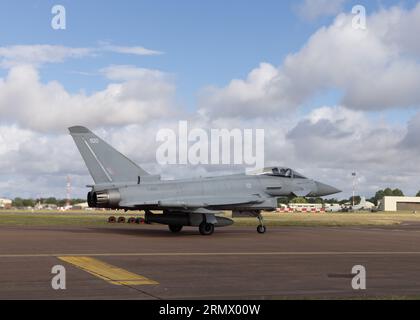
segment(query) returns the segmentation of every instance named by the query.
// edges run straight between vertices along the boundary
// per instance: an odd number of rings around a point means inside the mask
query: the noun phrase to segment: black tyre
[[[199,227],[199,232],[200,230],[201,235],[210,235],[214,233],[214,225],[209,223],[201,223]]]
[[[119,223],[125,223],[126,222],[126,218],[124,217],[119,217],[117,221]]]
[[[116,222],[116,218],[114,216],[110,216],[108,219],[108,222],[111,223],[115,223]]]
[[[146,221],[142,218],[138,217],[139,218],[135,218],[135,223],[138,224],[144,224],[145,222]]]
[[[261,234],[264,234],[266,231],[266,227],[261,225],[260,224],[257,228],[257,232]]]
[[[133,217],[129,217],[131,218],[128,218],[127,222],[130,224],[134,224],[136,221],[137,220]]]
[[[182,230],[183,226],[179,225],[168,225],[169,229],[172,233],[178,233]]]

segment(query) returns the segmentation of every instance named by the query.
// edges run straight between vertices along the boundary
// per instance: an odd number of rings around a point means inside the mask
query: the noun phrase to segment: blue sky
[[[190,0],[168,1],[100,1],[96,0],[82,1],[44,1],[19,0],[11,2],[2,1],[0,5],[0,44],[4,46],[18,44],[46,44],[63,45],[71,47],[93,47],[102,42],[108,42],[114,45],[141,46],[155,50],[163,51],[164,55],[154,56],[134,56],[111,53],[103,53],[91,59],[70,60],[63,64],[48,65],[42,70],[42,81],[59,80],[69,92],[76,92],[82,89],[89,93],[104,87],[108,81],[97,74],[100,69],[112,64],[124,64],[147,68],[163,70],[175,76],[179,102],[191,109],[195,107],[197,91],[208,85],[224,86],[233,78],[242,78],[261,62],[268,62],[276,66],[280,66],[285,56],[298,50],[320,26],[330,23],[334,16],[321,17],[313,21],[304,21],[297,13],[298,1],[248,1],[234,0],[194,1]],[[50,27],[51,9],[54,4],[63,4],[67,11],[67,31],[57,31]],[[394,1],[364,1],[367,11],[389,6]],[[328,91],[323,97],[318,98],[315,102],[332,103],[337,95]],[[353,5],[361,1],[347,1],[343,7],[350,12]],[[396,3],[408,7],[413,6],[416,1],[402,1]],[[91,73],[89,77],[78,72]]]

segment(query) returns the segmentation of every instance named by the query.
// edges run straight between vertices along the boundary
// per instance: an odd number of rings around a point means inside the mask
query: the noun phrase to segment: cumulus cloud
[[[372,121],[365,112],[351,110],[342,106],[317,108],[291,128],[286,135],[286,139],[293,147],[293,155],[296,167],[302,166],[304,173],[331,183],[344,191],[344,195],[351,196],[352,182],[351,172],[356,171],[358,179],[357,193],[368,196],[385,187],[400,188],[408,195],[414,195],[420,188],[418,177],[420,170],[415,159],[420,155],[411,148],[406,148],[404,142],[407,138],[407,132],[413,130],[403,125],[392,125],[384,120],[378,119]],[[419,133],[420,122],[416,121],[416,129]]]
[[[168,74],[163,72],[159,70],[148,69],[144,68],[138,68],[133,66],[127,65],[113,65],[102,69],[101,72],[107,79],[114,81],[126,81],[144,79],[156,80],[157,79],[164,80],[168,80],[169,78]]]
[[[288,81],[279,70],[270,64],[266,63],[261,63],[259,67],[251,71],[245,80],[237,79],[233,80],[224,88],[209,87],[204,89],[200,94],[199,106],[201,107],[200,113],[211,116],[223,114],[226,117],[235,117],[239,116],[252,117],[275,113],[287,110],[293,104],[297,101],[285,91]]]
[[[414,194],[419,187],[417,177],[420,173],[417,163],[418,153],[413,152],[413,148],[405,146],[404,141],[410,131],[415,142],[414,135],[420,126],[420,121],[415,116],[412,121],[413,129],[400,125],[392,125],[383,120],[372,121],[365,112],[352,110],[342,106],[332,107],[325,106],[314,110],[304,117],[295,116],[284,118],[260,119],[247,119],[228,118],[211,120],[199,117],[189,120],[188,126],[190,130],[194,128],[216,128],[265,129],[265,166],[278,165],[289,166],[308,176],[331,184],[343,190],[344,194],[339,196],[350,196],[352,179],[350,172],[356,171],[360,180],[365,182],[358,184],[358,193],[369,196],[377,190],[388,186],[402,188],[407,194]],[[0,185],[0,194],[11,195],[52,195],[64,197],[66,177],[69,173],[73,177],[74,195],[82,197],[86,192],[85,185],[93,183],[71,138],[67,133],[49,134],[21,128],[15,125],[0,125],[0,170],[1,180],[10,183],[4,186]],[[178,118],[166,118],[155,120],[142,124],[96,128],[95,132],[120,151],[152,173],[161,174],[167,178],[180,178],[215,175],[223,173],[240,172],[244,167],[202,166],[160,166],[156,164],[156,151],[159,145],[156,141],[156,134],[160,128],[172,128],[177,132]],[[49,179],[52,186],[46,185]]]
[[[292,142],[297,156],[301,158],[310,158],[320,165],[324,165],[330,168],[334,167],[339,168],[347,167],[348,171],[354,166],[367,166],[369,165],[380,166],[384,163],[387,167],[393,160],[398,164],[399,159],[397,147],[406,132],[402,129],[394,128],[388,123],[379,121],[375,123],[369,120],[364,112],[350,110],[341,106],[339,107],[323,107],[316,109],[303,119],[292,129],[287,134],[287,139]]]
[[[407,10],[397,7],[375,13],[368,17],[368,30],[354,29],[352,25],[353,14],[340,14],[330,26],[321,28],[311,36],[307,43],[296,53],[288,55],[281,66],[277,67],[265,62],[250,72],[246,79],[234,79],[225,87],[211,87],[204,90],[200,96],[201,113],[213,117],[230,116],[235,115],[247,118],[258,116],[270,116],[286,111],[292,111],[316,95],[329,90],[338,90],[343,94],[341,103],[352,109],[365,110],[382,110],[388,108],[400,108],[418,106],[420,102],[420,71],[418,42],[414,39],[420,32],[420,3],[414,9]],[[407,35],[402,31],[407,31]]]
[[[10,68],[6,78],[0,80],[0,105],[1,123],[15,123],[25,128],[29,128],[37,131],[48,132],[52,130],[63,131],[66,127],[76,124],[88,125],[93,127],[110,125],[118,126],[136,123],[144,123],[151,120],[176,113],[175,104],[175,85],[158,72],[154,71],[131,69],[124,67],[124,72],[130,74],[136,74],[136,76],[121,82],[109,84],[104,90],[95,92],[89,95],[83,93],[71,94],[58,82],[54,81],[44,84],[39,80],[39,72],[35,67],[22,65]],[[118,74],[115,66],[112,71],[108,70],[110,76],[122,80],[127,79]]]
[[[420,112],[410,119],[407,125],[407,131],[405,136],[401,143],[401,148],[402,148],[406,150],[410,150],[417,155],[420,155],[420,138],[419,140],[420,134]]]
[[[346,0],[305,0],[299,4],[296,8],[298,13],[300,17],[306,20],[312,21],[324,16],[328,16],[335,15],[343,10],[343,6]]]

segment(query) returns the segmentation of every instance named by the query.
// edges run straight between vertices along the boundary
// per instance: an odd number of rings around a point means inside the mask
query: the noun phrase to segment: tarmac
[[[268,299],[321,299],[334,298],[338,299],[393,298],[420,298],[420,225],[406,223],[400,226],[383,227],[272,227],[263,235],[257,233],[254,227],[231,227],[217,229],[212,236],[201,236],[196,228],[186,228],[179,234],[171,234],[164,225],[113,225],[97,227],[0,227],[0,299]],[[360,264],[366,269],[366,290],[355,290],[352,286],[352,267]],[[65,289],[53,289],[52,282],[56,281],[52,268],[58,265],[63,266],[65,271]]]

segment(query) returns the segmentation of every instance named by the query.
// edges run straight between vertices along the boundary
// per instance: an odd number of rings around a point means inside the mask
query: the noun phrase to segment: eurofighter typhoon
[[[342,191],[328,185],[308,178],[289,168],[277,167],[266,168],[257,174],[240,174],[203,178],[175,180],[161,180],[160,176],[150,174],[94,134],[87,128],[80,126],[75,126],[68,129],[95,183],[87,196],[89,207],[131,210],[145,210],[145,223],[156,223],[168,225],[170,231],[175,233],[181,231],[184,226],[197,226],[201,235],[209,235],[213,234],[215,227],[223,227],[233,224],[233,220],[216,215],[224,211],[232,211],[232,217],[249,216],[257,217],[259,221],[257,230],[260,234],[266,232],[261,212],[263,210],[274,211],[277,207],[277,198],[285,196],[303,196],[318,197],[334,194]],[[151,211],[157,211],[162,212],[157,214]]]

